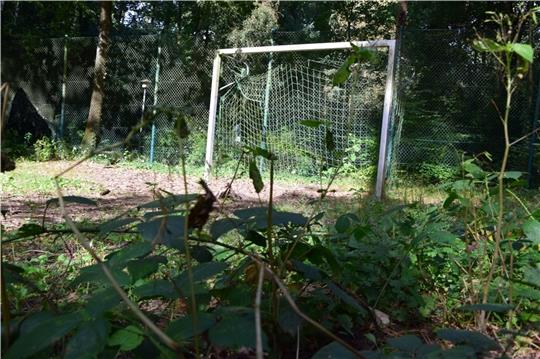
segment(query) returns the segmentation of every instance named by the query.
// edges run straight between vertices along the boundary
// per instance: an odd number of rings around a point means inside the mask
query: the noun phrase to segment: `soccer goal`
[[[336,148],[342,154],[348,155],[349,164],[371,165],[376,172],[375,197],[382,198],[389,159],[389,132],[392,120],[395,40],[379,40],[374,41],[353,41],[352,44],[362,48],[370,48],[383,54],[378,65],[364,64],[365,68],[358,70],[354,81],[348,81],[338,86],[332,86],[333,74],[341,67],[352,46],[350,42],[320,43],[219,49],[214,58],[205,160],[205,178],[209,179],[213,170],[216,145],[226,149],[260,146],[268,149],[278,156],[277,164],[284,170],[294,173],[316,167],[314,158],[321,158],[329,165],[338,160],[325,146],[325,129],[305,127],[305,121],[320,121],[328,124],[333,134]],[[257,55],[265,61],[252,61]]]

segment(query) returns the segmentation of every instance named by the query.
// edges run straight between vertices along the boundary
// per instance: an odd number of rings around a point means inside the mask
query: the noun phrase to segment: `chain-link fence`
[[[387,58],[383,51],[379,64],[365,67],[359,83],[351,85],[340,95],[330,99],[328,90],[331,75],[341,64],[347,53],[341,52],[323,53],[314,52],[281,54],[272,56],[272,86],[268,88],[269,54],[246,57],[232,56],[224,60],[221,97],[217,131],[217,150],[226,154],[234,144],[267,144],[283,154],[284,170],[308,173],[313,164],[304,154],[328,157],[324,145],[324,133],[301,128],[292,123],[304,120],[331,120],[342,152],[354,146],[359,150],[349,158],[353,165],[374,164],[380,133],[380,123]],[[504,88],[489,56],[475,52],[470,46],[473,36],[470,32],[453,30],[423,30],[403,29],[399,40],[390,151],[391,177],[425,171],[444,171],[459,163],[463,152],[470,154],[488,151],[497,159],[501,153],[501,130],[495,105],[504,98]],[[146,35],[113,38],[108,62],[100,139],[103,144],[122,140],[131,128],[141,121],[143,105],[149,111],[159,107],[173,108],[188,116],[192,133],[189,145],[189,162],[203,165],[213,55],[223,45],[200,41],[185,46],[173,36]],[[16,88],[22,89],[39,114],[46,120],[54,135],[75,147],[80,144],[87,117],[92,88],[93,69],[97,38],[48,39],[2,40],[2,78]],[[152,126],[141,131],[127,150],[156,161],[175,163],[178,152],[173,120],[165,115],[159,115]],[[535,66],[514,97],[511,132],[514,139],[531,131],[534,108],[538,98],[539,66]],[[275,32],[272,37],[275,44],[287,44],[344,40],[327,33]],[[512,150],[512,169],[527,171],[529,159],[539,146],[530,147],[526,139]],[[349,128],[337,119],[353,119]],[[266,109],[264,98],[267,87],[270,95]],[[142,87],[141,80],[151,80],[145,91]],[[265,111],[270,125],[264,126]],[[357,136],[352,142],[349,133]],[[540,60],[537,47],[535,59]],[[355,115],[348,113],[354,107]],[[365,156],[370,150],[374,156]]]

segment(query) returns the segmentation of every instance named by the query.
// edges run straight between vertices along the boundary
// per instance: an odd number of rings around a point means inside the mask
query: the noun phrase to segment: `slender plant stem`
[[[261,314],[260,305],[261,307],[262,292],[264,277],[264,265],[259,263],[259,272],[255,303],[254,307],[255,309],[255,317],[256,339],[256,359],[263,359],[262,333]]]
[[[189,221],[188,223],[190,207],[189,201],[185,201],[185,206],[186,214],[184,217],[184,246],[187,265],[188,278],[190,287],[190,295],[192,318],[192,324],[195,331],[198,326],[197,307],[194,286],[192,266],[192,259],[189,246]],[[180,138],[181,164],[181,168],[183,180],[184,192],[187,197],[188,191],[187,176],[185,162],[184,144],[182,138]],[[196,358],[200,358],[199,341],[199,335],[195,335],[194,338],[195,350]]]

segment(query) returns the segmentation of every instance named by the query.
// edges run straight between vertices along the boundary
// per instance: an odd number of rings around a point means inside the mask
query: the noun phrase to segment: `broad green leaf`
[[[260,147],[256,147],[252,149],[252,152],[254,156],[259,156],[267,160],[276,160],[277,158],[276,156],[266,149],[264,149]]]
[[[343,233],[347,232],[350,228],[351,224],[351,218],[348,214],[344,214],[339,217],[336,222],[334,227],[338,233]]]
[[[204,263],[212,261],[213,257],[213,255],[209,247],[203,246],[195,246],[191,247],[191,256],[200,263]]]
[[[179,138],[183,139],[188,138],[190,133],[186,120],[185,116],[180,114],[176,117],[175,128],[176,133]]]
[[[313,355],[312,359],[355,359],[358,357],[349,350],[337,342],[332,342],[322,348]]]
[[[137,218],[117,218],[119,219],[114,219],[106,222],[100,225],[99,227],[100,235],[103,235],[115,230],[117,230],[131,223],[139,221],[139,219]]]
[[[528,266],[523,270],[524,274],[524,278],[525,282],[534,286],[540,289],[540,268],[536,268]]]
[[[531,45],[527,44],[517,43],[512,43],[514,44],[510,44],[510,50],[518,54],[521,58],[529,63],[532,63],[534,59],[534,50]]]
[[[523,226],[523,231],[526,236],[528,240],[532,241],[535,244],[540,244],[540,221],[539,221],[535,219],[530,219],[524,223]]]
[[[127,263],[130,260],[142,257],[148,255],[152,250],[152,244],[147,241],[139,241],[131,244],[115,252],[108,256],[108,262],[110,266],[114,267],[118,266],[123,268]]]
[[[65,203],[77,203],[87,205],[97,206],[97,202],[91,199],[79,196],[64,196],[63,199]],[[59,199],[57,198],[52,198],[48,200],[47,199],[46,205],[47,207],[53,205],[58,205],[59,203]]]
[[[471,161],[465,161],[462,166],[464,170],[465,171],[470,174],[475,178],[483,178],[485,177],[485,173],[479,166],[475,164]]]
[[[45,228],[40,225],[33,223],[26,223],[20,227],[14,232],[10,232],[8,239],[24,238],[27,237],[36,236],[45,232],[46,230]]]
[[[213,222],[210,227],[210,234],[215,241],[225,234],[233,230],[238,228],[244,222],[238,219],[230,218],[223,218],[225,219],[220,219]]]
[[[268,213],[268,207],[252,207],[250,208],[244,208],[237,210],[234,211],[233,214],[241,219],[249,219],[262,216],[266,216]],[[275,210],[273,210],[273,215],[274,215],[278,212]]]
[[[428,356],[428,358],[433,358],[454,359],[477,359],[478,357],[476,353],[475,349],[470,346],[466,345],[458,345],[446,350],[438,352],[434,352],[434,353]]]
[[[236,349],[242,347],[256,348],[255,321],[253,315],[226,315],[224,318],[209,330],[209,341],[215,346],[222,348],[227,348]],[[267,348],[268,344],[266,334],[262,332],[263,348]]]
[[[363,47],[359,47],[357,46],[353,43],[351,43],[351,46],[356,56],[356,62],[373,62],[377,57],[377,53],[371,49]]]
[[[282,330],[295,338],[298,333],[298,330],[301,325],[303,320],[295,311],[291,309],[289,305],[285,305],[287,306],[280,308],[278,322]]]
[[[335,86],[341,84],[346,81],[349,77],[350,73],[351,73],[350,68],[351,65],[356,62],[356,54],[352,54],[348,56],[346,60],[334,75],[332,80],[332,84]]]
[[[136,227],[145,241],[152,242],[157,239],[157,243],[160,243],[168,247],[174,248],[182,252],[185,250],[184,243],[184,226],[185,216],[172,215],[174,216],[169,216],[152,219],[146,222],[141,223]]]
[[[317,128],[322,125],[326,124],[326,121],[314,120],[301,120],[299,123],[304,126],[312,128]]]
[[[171,299],[177,299],[180,295],[171,282],[166,280],[158,279],[160,280],[153,280],[144,284],[133,289],[133,294],[137,296],[141,299],[160,297]]]
[[[513,309],[513,306],[508,304],[490,303],[486,303],[484,304],[477,304],[465,305],[459,308],[460,309],[466,311],[481,311],[494,312],[503,313]]]
[[[406,335],[396,338],[392,338],[388,340],[388,344],[393,348],[404,351],[410,353],[415,353],[423,344],[422,340],[415,335]]]
[[[335,150],[335,143],[334,136],[331,130],[330,129],[326,129],[325,136],[325,144],[327,151],[329,151],[331,152]]]
[[[168,208],[174,208],[181,204],[182,204],[196,200],[198,198],[198,194],[175,194],[177,195],[172,195],[164,198],[151,201],[141,205],[137,208],[159,208],[163,207]]]
[[[64,315],[46,318],[38,324],[31,330],[27,333],[18,337],[18,338],[12,345],[4,356],[5,359],[17,359],[29,357],[48,347],[66,335],[80,323],[81,317],[79,313],[71,313]]]
[[[317,268],[311,265],[295,260],[293,260],[293,265],[295,270],[303,274],[306,279],[317,281],[321,280],[323,277],[323,273]]]
[[[89,359],[94,358],[102,351],[106,344],[108,335],[110,328],[109,322],[102,317],[98,317],[98,318],[88,321],[82,323],[72,338],[68,341],[64,357],[66,359]]]
[[[367,313],[363,306],[355,299],[335,284],[328,280],[327,283],[328,288],[334,293],[336,297],[343,301],[345,303],[349,305],[353,308],[358,312],[358,314],[365,316]]]
[[[73,280],[72,285],[77,285],[83,283],[89,282],[107,286],[111,285],[109,280],[103,271],[100,264],[95,264],[90,266],[84,267],[80,270],[79,276]],[[123,286],[128,285],[130,281],[129,279],[129,275],[121,270],[121,268],[112,268],[108,266],[113,276],[120,285]],[[104,265],[108,265],[106,261]]]
[[[247,241],[262,247],[266,247],[266,238],[258,232],[254,230],[249,230],[246,235],[245,238]]]
[[[196,335],[199,335],[211,328],[216,322],[216,318],[215,314],[211,313],[199,312],[201,313],[197,313],[197,326],[195,329],[193,326],[193,319],[189,314],[177,320],[171,322],[167,328],[166,333],[172,337],[173,339],[178,341],[183,342],[191,338]]]
[[[108,346],[119,346],[119,351],[130,351],[138,347],[142,342],[144,338],[143,334],[141,330],[135,326],[131,325],[123,329],[119,330],[112,334],[108,341]]]
[[[220,273],[225,270],[228,266],[228,264],[224,262],[208,262],[206,263],[201,263],[196,266],[192,268],[192,276],[193,282],[200,282],[208,279]],[[189,286],[189,278],[188,271],[186,270],[175,278],[175,282],[178,287],[183,288]]]
[[[268,207],[254,207],[252,208],[247,208],[239,210],[233,212],[234,214],[247,222],[249,220],[254,221],[256,225],[259,229],[263,229],[268,227]],[[280,226],[285,225],[291,224],[300,226],[306,224],[308,219],[301,214],[292,212],[284,212],[273,210],[272,215],[272,224]]]
[[[441,329],[436,332],[437,336],[442,339],[447,340],[455,344],[464,344],[472,346],[475,350],[479,352],[493,350],[498,350],[500,347],[498,343],[492,339],[478,332],[456,329]]]
[[[460,241],[457,236],[447,231],[437,231],[435,232],[430,234],[429,236],[432,240],[438,244],[456,245]]]
[[[486,38],[482,38],[484,39],[480,39],[473,42],[473,48],[476,50],[480,52],[499,52],[504,51],[505,47],[504,45],[500,44],[493,40]]]
[[[250,162],[249,167],[249,176],[252,181],[256,193],[260,193],[262,190],[264,186],[260,172],[254,159],[253,158]]]
[[[504,178],[517,179],[518,179],[522,176],[522,172],[518,171],[508,171],[504,172]]]
[[[167,258],[164,256],[153,256],[151,257],[143,258],[130,261],[127,264],[127,269],[132,279],[132,283],[133,283],[140,279],[144,278],[157,271],[160,263],[167,263]]]
[[[109,287],[104,289],[98,290],[93,292],[92,296],[89,298],[85,307],[85,311],[91,315],[92,317],[96,317],[113,308],[119,304],[122,300],[118,294],[113,288]]]

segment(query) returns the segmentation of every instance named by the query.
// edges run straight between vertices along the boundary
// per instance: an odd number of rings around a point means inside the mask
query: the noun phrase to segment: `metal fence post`
[[[67,64],[68,48],[67,44],[68,40],[68,36],[69,35],[65,34],[64,39],[63,65],[62,89],[61,90],[61,110],[60,114],[59,135],[60,139],[63,139],[64,131],[65,107],[66,90],[67,74]]]
[[[155,120],[156,109],[158,98],[158,86],[160,74],[160,59],[162,50],[161,37],[161,33],[160,35],[158,45],[158,49],[156,63],[156,67],[154,83],[154,88],[153,109],[152,114],[153,112],[153,118],[151,128],[150,156],[150,163],[152,164],[154,160],[155,142],[156,131]]]

